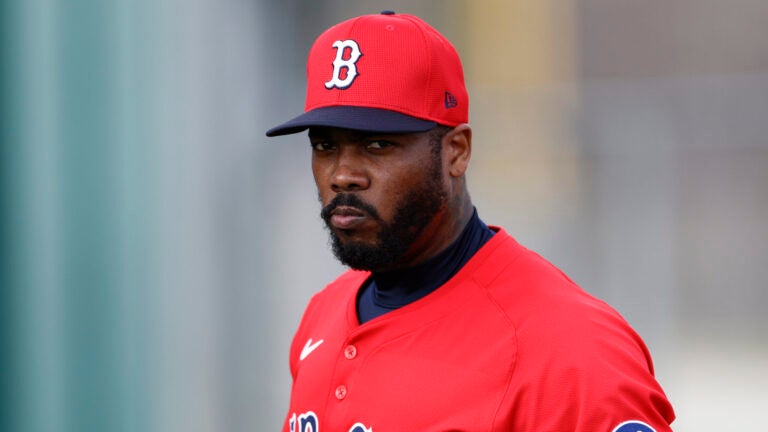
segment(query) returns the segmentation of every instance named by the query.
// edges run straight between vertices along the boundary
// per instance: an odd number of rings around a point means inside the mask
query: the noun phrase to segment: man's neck
[[[456,240],[434,257],[416,266],[395,271],[381,272],[374,272],[368,284],[360,291],[358,299],[358,317],[361,323],[403,306],[421,298],[433,291],[453,277],[466,263],[491,237],[494,233],[481,221],[474,210],[471,217]]]

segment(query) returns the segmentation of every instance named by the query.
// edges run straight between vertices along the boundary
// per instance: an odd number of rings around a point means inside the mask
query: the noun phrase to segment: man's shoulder
[[[370,272],[350,269],[342,273],[314,295],[313,300],[318,301],[322,299],[324,301],[336,301],[340,299],[345,299],[356,295],[360,287],[366,280],[370,276]]]
[[[500,297],[507,302],[519,303],[522,298],[531,300],[535,297],[553,295],[561,299],[570,295],[582,295],[582,290],[564,272],[537,253],[527,248],[501,228],[493,227],[497,232],[492,239],[478,254],[479,261],[473,272],[473,277],[479,284]]]
[[[571,335],[583,331],[585,338],[594,335],[592,326],[596,323],[629,329],[628,325],[618,312],[605,302],[584,290],[564,272],[537,253],[524,247],[503,231],[497,232],[509,238],[486,258],[487,264],[479,266],[474,279],[487,293],[490,298],[505,312],[516,327],[536,328],[536,333],[551,331],[553,336]]]
[[[354,300],[359,287],[369,276],[368,272],[349,270],[340,275],[334,280],[312,296],[304,311],[297,336],[308,329],[317,330],[318,322],[328,326],[332,322],[344,322],[345,318],[349,313],[349,306]]]

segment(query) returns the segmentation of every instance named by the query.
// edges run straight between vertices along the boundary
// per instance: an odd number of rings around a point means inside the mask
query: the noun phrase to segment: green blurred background
[[[514,1],[164,0],[103,1],[6,0],[0,4],[0,295],[3,401],[0,431],[279,431],[289,394],[288,344],[309,296],[342,270],[329,253],[309,168],[309,151],[303,136],[266,140],[263,131],[302,109],[304,61],[312,39],[331,24],[356,15],[390,9],[420,15],[453,41],[464,61],[470,95],[475,147],[468,181],[481,216],[554,262],[586,289],[615,306],[642,335],[653,352],[659,379],[679,413],[676,431],[764,430],[760,407],[768,406],[768,93],[768,2],[757,0],[526,0]]]

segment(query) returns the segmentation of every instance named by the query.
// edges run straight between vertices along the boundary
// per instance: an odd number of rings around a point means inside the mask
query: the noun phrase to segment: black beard
[[[375,208],[355,195],[350,193],[337,195],[321,212],[321,216],[329,230],[333,252],[339,261],[353,269],[373,271],[392,270],[404,255],[447,201],[447,194],[442,183],[442,171],[438,158],[422,185],[406,194],[398,203],[392,222],[387,223],[381,219]],[[354,207],[365,212],[382,227],[375,245],[352,242],[343,243],[331,227],[330,222],[331,212],[339,205]]]

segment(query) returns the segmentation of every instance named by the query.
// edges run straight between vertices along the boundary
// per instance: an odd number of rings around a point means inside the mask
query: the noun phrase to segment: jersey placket
[[[360,338],[352,335],[345,340],[337,354],[335,368],[329,391],[330,393],[325,415],[326,417],[323,422],[326,429],[331,430],[347,431],[356,420],[350,416],[355,414],[353,409],[356,389],[355,384],[361,363],[360,344],[355,341]]]

